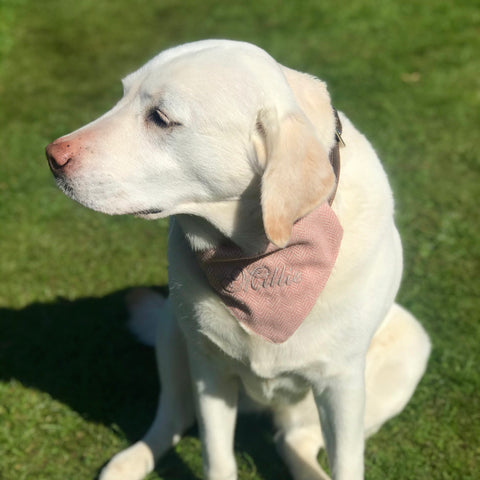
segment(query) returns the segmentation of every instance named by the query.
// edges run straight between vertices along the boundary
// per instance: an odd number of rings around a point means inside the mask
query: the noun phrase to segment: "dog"
[[[156,461],[179,440],[184,432],[197,420],[201,439],[204,476],[210,480],[233,480],[238,477],[232,444],[239,401],[243,398],[272,414],[277,448],[295,480],[323,480],[329,478],[316,459],[320,448],[325,447],[333,480],[359,480],[364,478],[364,440],[405,407],[425,370],[430,350],[430,339],[418,321],[394,301],[402,273],[402,247],[393,217],[393,198],[387,177],[372,146],[343,113],[334,111],[325,82],[280,65],[263,50],[251,44],[225,40],[205,40],[167,49],[123,80],[124,96],[110,111],[84,127],[49,144],[45,153],[60,190],[86,207],[112,215],[127,214],[149,219],[171,217],[168,248],[170,293],[167,299],[143,291],[134,299],[133,316],[144,313],[155,317],[157,361],[162,387],[156,419],[142,440],[113,457],[100,474],[101,480],[139,480],[153,470]]]

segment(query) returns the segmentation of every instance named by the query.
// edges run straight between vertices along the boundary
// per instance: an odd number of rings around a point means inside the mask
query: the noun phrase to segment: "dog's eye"
[[[167,128],[174,124],[174,122],[171,122],[167,116],[160,110],[159,109],[155,109],[150,112],[149,119],[159,127],[163,128]]]

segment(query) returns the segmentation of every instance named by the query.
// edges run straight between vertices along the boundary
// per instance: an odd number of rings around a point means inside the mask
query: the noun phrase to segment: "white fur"
[[[394,303],[402,271],[401,243],[393,221],[393,199],[384,170],[368,141],[341,115],[346,147],[341,149],[341,176],[333,207],[345,232],[336,265],[313,310],[292,337],[282,344],[272,344],[243,328],[211,290],[196,261],[194,250],[215,245],[225,235],[248,252],[257,251],[268,238],[283,245],[293,221],[329,196],[333,179],[326,155],[334,143],[334,118],[325,84],[311,77],[278,65],[267,53],[249,44],[225,41],[207,41],[184,45],[162,53],[125,80],[125,97],[109,112],[91,124],[55,142],[60,149],[71,143],[77,150],[58,182],[66,193],[87,206],[111,214],[142,212],[148,218],[172,215],[169,248],[170,298],[164,302],[154,292],[144,292],[133,301],[133,316],[157,316],[157,355],[162,387],[157,417],[143,440],[113,458],[100,475],[101,480],[141,480],[153,467],[156,460],[177,442],[196,417],[200,428],[205,478],[212,480],[237,479],[233,447],[233,435],[239,394],[246,395],[272,412],[277,430],[275,436],[281,454],[295,479],[328,479],[316,460],[318,449],[325,445],[334,480],[362,480],[364,439],[405,406],[424,371],[430,350],[429,338],[414,317]],[[149,120],[148,113],[157,106],[177,125],[162,129]],[[299,178],[299,164],[307,155],[310,159]],[[144,213],[155,208],[162,213]]]

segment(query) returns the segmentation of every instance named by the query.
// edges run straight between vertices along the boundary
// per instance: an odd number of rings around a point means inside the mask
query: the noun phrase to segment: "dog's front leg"
[[[191,354],[190,360],[198,420],[202,445],[202,453],[204,474],[206,480],[237,480],[237,469],[233,450],[234,432],[237,412],[238,386],[236,379],[222,371],[209,360],[202,356]]]
[[[365,397],[364,372],[362,368],[334,378],[322,391],[315,393],[315,398],[319,412],[328,460],[333,480],[362,480],[364,468],[363,460],[364,446],[364,419]]]

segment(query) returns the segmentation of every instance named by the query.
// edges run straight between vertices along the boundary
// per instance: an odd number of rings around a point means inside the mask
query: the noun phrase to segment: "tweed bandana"
[[[197,253],[197,258],[211,286],[236,318],[243,326],[270,341],[274,343],[282,343],[292,335],[311,311],[318,297],[326,284],[336,260],[343,234],[343,230],[335,214],[326,202],[294,224],[291,238],[287,246],[281,250],[270,242],[264,252],[254,257],[246,257],[238,247],[232,243]]]

